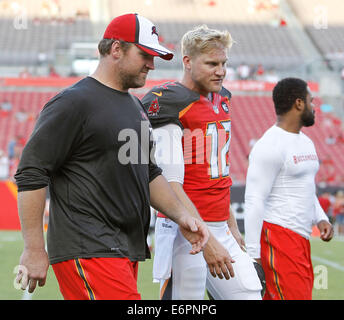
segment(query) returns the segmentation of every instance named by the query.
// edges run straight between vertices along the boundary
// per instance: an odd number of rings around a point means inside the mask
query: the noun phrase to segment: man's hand
[[[235,262],[231,257],[226,249],[211,235],[203,253],[205,259],[208,265],[209,270],[213,277],[218,276],[222,280],[224,276],[227,281],[230,277],[234,277],[234,272],[232,264]]]
[[[205,223],[187,214],[177,220],[181,232],[186,239],[191,243],[192,247],[190,254],[197,254],[203,249],[207,242],[209,238],[209,232],[207,227]]]
[[[47,271],[49,267],[49,263],[48,256],[45,250],[43,249],[36,250],[24,249],[20,259],[20,267],[16,278],[16,282],[21,285],[21,289],[24,290],[28,287],[28,292],[31,293],[35,290],[37,283],[40,287],[44,286],[46,281]]]
[[[18,212],[19,214],[24,242],[24,250],[21,256],[19,270],[16,278],[16,282],[21,285],[21,289],[25,290],[28,286],[30,294],[34,291],[38,282],[39,287],[45,284],[47,272],[49,265],[48,256],[45,250],[45,243],[43,231],[43,216],[46,198],[46,187],[30,191],[18,192]]]
[[[324,241],[328,242],[329,241],[333,238],[334,232],[333,227],[328,221],[324,220],[321,220],[317,225],[320,231],[320,238]]]

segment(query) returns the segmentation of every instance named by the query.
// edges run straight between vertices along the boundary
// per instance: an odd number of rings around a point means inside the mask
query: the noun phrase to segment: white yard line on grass
[[[344,272],[344,266],[341,265],[337,263],[330,260],[327,260],[327,259],[312,255],[312,259],[327,265],[343,272]]]

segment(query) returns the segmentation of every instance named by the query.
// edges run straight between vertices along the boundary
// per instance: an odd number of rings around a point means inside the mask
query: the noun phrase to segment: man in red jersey
[[[243,242],[234,215],[230,213],[230,188],[232,183],[229,173],[229,146],[231,135],[230,99],[231,93],[221,86],[226,72],[227,51],[233,43],[230,34],[202,26],[186,33],[182,40],[182,50],[184,73],[182,81],[169,83],[154,88],[141,100],[148,111],[153,128],[157,146],[156,151],[156,158],[165,176],[181,201],[195,217],[200,216],[208,225],[211,235],[202,255],[195,256],[190,259],[187,255],[189,246],[172,221],[159,214],[156,225],[156,249],[153,273],[154,278],[161,283],[161,299],[203,299],[206,287],[213,299],[261,299],[260,292],[262,288],[252,259],[242,250]]]

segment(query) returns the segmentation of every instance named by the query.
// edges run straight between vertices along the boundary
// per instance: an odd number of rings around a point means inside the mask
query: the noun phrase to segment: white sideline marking
[[[343,272],[344,272],[344,266],[341,265],[332,261],[316,256],[312,255],[312,259],[316,260],[327,265],[332,267]]]

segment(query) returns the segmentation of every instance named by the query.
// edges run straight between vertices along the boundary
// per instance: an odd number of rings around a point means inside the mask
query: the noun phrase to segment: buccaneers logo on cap
[[[160,107],[158,102],[158,98],[157,98],[153,100],[148,110],[149,117],[150,116],[155,116],[159,113],[160,109]]]
[[[152,26],[152,34],[151,32],[152,35],[155,34],[158,36],[159,36],[156,29],[156,26]]]

